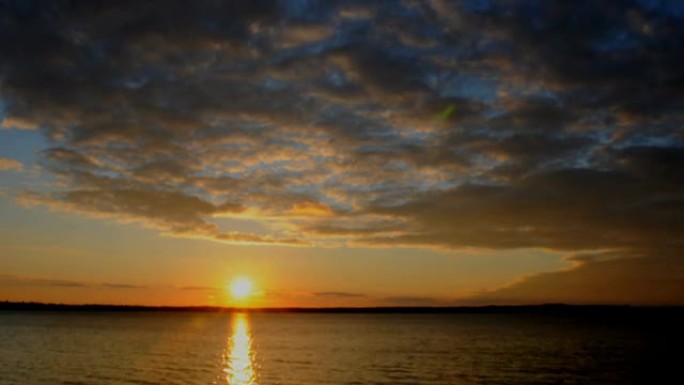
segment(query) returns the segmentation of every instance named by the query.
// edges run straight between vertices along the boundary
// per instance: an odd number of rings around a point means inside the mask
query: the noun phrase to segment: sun
[[[253,292],[253,286],[252,282],[249,278],[241,277],[233,280],[229,287],[229,292],[233,299],[238,300],[243,300],[250,296]]]

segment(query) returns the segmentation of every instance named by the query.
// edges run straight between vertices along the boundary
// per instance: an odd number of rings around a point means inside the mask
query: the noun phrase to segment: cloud
[[[216,291],[220,290],[220,289],[212,287],[200,286],[184,286],[186,287],[181,287],[180,290],[199,291]]]
[[[125,222],[138,222],[172,235],[196,237],[228,242],[258,244],[262,243],[292,245],[304,244],[297,238],[280,238],[240,232],[222,232],[217,225],[205,219],[204,215],[211,216],[239,210],[237,206],[227,203],[215,205],[193,196],[169,192],[123,189],[109,189],[107,190],[71,190],[59,196],[24,192],[18,200],[25,205],[44,205],[57,210],[79,212],[99,217],[113,217]]]
[[[16,160],[0,157],[0,171],[22,171],[24,167],[22,163]]]
[[[359,293],[341,292],[317,292],[313,293],[314,296],[325,297],[331,297],[352,298],[363,298],[367,297],[367,295]]]
[[[531,304],[551,303],[588,304],[675,305],[684,305],[684,264],[678,250],[674,253],[662,252],[656,255],[630,255],[626,259],[625,252],[615,253],[602,253],[594,257],[587,255],[580,260],[578,265],[568,270],[534,275],[508,286],[462,298],[458,303],[467,304]]]
[[[149,287],[145,286],[128,284],[114,283],[104,283],[97,286],[99,286],[99,287],[115,289],[146,289]]]
[[[0,116],[0,129],[9,129],[30,130],[34,130],[40,128],[32,121],[28,121],[21,118],[10,118],[2,119],[2,116]]]
[[[389,235],[380,234],[366,238],[365,241],[378,243],[431,244],[449,247],[467,246],[497,248],[542,247],[561,250],[612,248],[650,248],[656,245],[678,242],[678,235],[684,231],[684,203],[681,186],[672,177],[659,178],[650,173],[650,177],[641,177],[622,171],[604,171],[585,169],[568,169],[532,175],[518,180],[515,184],[501,185],[465,185],[450,189],[416,195],[412,201],[396,205],[377,204],[369,210],[375,214],[403,218],[411,225],[404,231]]]
[[[684,130],[682,81],[684,30],[681,13],[661,2],[469,1],[360,2],[339,0],[322,2],[234,1],[188,4],[184,2],[53,2],[49,7],[17,1],[4,1],[0,34],[0,75],[4,128],[37,127],[47,136],[50,146],[41,153],[41,166],[55,177],[55,184],[19,194],[22,202],[142,224],[168,234],[232,243],[307,245],[336,245],[510,248],[546,248],[573,252],[608,248],[643,254],[646,265],[661,247],[677,248],[684,228]],[[218,226],[221,218],[243,216],[262,221],[265,231],[256,233]]]
[[[418,307],[425,306],[452,306],[456,303],[452,300],[443,298],[416,296],[394,296],[390,297],[384,297],[377,300],[378,306],[389,306],[410,307],[414,306]]]
[[[72,288],[97,288],[120,289],[148,289],[151,287],[120,283],[103,283],[80,281],[56,279],[50,279],[39,277],[12,275],[5,274],[0,276],[0,286],[16,286],[39,287]]]
[[[167,289],[183,291],[219,291],[219,288],[204,286],[190,286],[178,287],[156,286],[140,285],[128,283],[116,282],[99,282],[63,279],[53,279],[41,277],[6,274],[0,274],[0,286],[25,287],[44,287],[67,288],[102,289],[125,290],[152,290]]]

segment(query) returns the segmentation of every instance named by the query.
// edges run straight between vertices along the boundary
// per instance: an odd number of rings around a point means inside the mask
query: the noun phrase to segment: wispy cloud
[[[219,289],[214,287],[200,286],[186,286],[178,288],[181,290],[198,291],[216,291],[221,289]]]
[[[333,291],[329,291],[327,292],[317,292],[313,293],[313,295],[321,297],[332,297],[353,298],[364,298],[368,296],[365,294],[360,293],[342,292]]]
[[[121,283],[111,283],[79,281],[73,280],[51,279],[39,277],[12,275],[3,274],[5,275],[0,275],[0,286],[16,286],[39,287],[79,288],[97,288],[120,289],[149,289],[150,287],[146,286]]]
[[[380,306],[397,306],[401,307],[408,306],[408,307],[413,306],[419,307],[424,306],[453,306],[457,304],[453,299],[436,297],[416,296],[392,296],[390,297],[384,297],[377,299],[377,304]]]
[[[42,277],[5,274],[0,274],[0,286],[15,286],[38,287],[82,288],[87,289],[102,289],[125,290],[168,290],[191,291],[219,291],[219,288],[206,286],[185,286],[181,287],[141,285],[121,282],[104,282],[77,280],[59,279],[54,279]]]
[[[16,160],[0,157],[0,171],[22,171],[24,167],[22,163]]]

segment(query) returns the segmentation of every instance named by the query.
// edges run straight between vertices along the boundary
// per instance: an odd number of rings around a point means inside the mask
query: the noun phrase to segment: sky
[[[438,306],[551,303],[661,305],[684,304],[684,3],[676,0],[517,0],[426,0],[78,1],[4,0],[0,2],[0,300],[153,305],[286,306]],[[250,277],[256,290],[246,303],[237,303],[226,288],[238,277]]]

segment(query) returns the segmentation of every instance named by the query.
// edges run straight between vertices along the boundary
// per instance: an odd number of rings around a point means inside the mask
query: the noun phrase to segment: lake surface
[[[66,312],[0,312],[0,384],[192,384],[471,384],[646,384],[679,382],[667,378],[674,373],[681,380],[682,340],[681,311],[676,314],[644,312],[613,315],[467,314],[332,314],[264,313]]]

